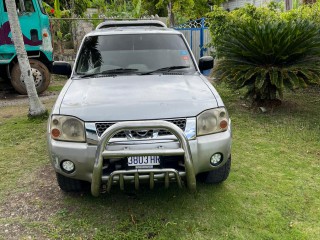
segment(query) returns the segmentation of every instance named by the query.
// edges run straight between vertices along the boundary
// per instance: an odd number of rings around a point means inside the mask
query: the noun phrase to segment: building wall
[[[244,6],[246,3],[256,5],[254,6],[260,7],[266,5],[271,0],[230,0],[226,2],[221,5],[226,9],[231,10],[229,11],[236,9],[234,8],[239,8]]]

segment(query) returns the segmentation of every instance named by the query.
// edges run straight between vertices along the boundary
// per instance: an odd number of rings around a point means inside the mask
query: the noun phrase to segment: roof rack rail
[[[166,24],[158,20],[129,20],[125,21],[106,21],[99,24],[96,28],[97,29],[102,29],[120,27],[140,27],[138,26],[145,27],[154,27],[167,28]]]

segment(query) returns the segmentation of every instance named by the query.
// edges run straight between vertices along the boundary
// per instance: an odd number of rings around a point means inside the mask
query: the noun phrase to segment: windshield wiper
[[[117,69],[113,69],[107,70],[102,72],[102,74],[107,74],[111,73],[115,74],[122,73],[127,73],[134,72],[138,71],[138,69],[126,68],[115,68]]]
[[[98,77],[102,77],[107,74],[115,74],[126,73],[135,72],[139,70],[137,69],[125,68],[115,68],[117,69],[112,69],[96,73],[85,74],[78,76],[81,78],[87,78],[95,76]]]
[[[154,70],[147,72],[140,73],[140,75],[147,75],[157,72],[168,72],[172,70],[180,69],[191,68],[188,66],[183,65],[179,66],[175,66],[165,67]]]
[[[89,74],[84,74],[78,75],[75,77],[83,78],[87,78],[91,77],[96,76],[96,77],[103,76],[102,73],[91,73]]]

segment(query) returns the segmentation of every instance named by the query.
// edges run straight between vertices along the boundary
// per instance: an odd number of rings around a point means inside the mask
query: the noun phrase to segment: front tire
[[[66,192],[84,192],[88,191],[89,187],[89,183],[84,181],[79,180],[66,177],[58,173],[56,173],[57,181],[60,188],[62,190]]]
[[[33,59],[29,59],[32,74],[35,84],[36,89],[39,94],[45,91],[48,87],[50,83],[51,74],[50,73],[47,67],[41,62],[37,60]],[[20,68],[18,63],[16,63],[13,67],[11,71],[11,83],[15,90],[19,93],[26,96],[27,92],[26,87],[23,80],[20,79],[21,73]]]
[[[226,163],[221,167],[217,169],[207,172],[201,173],[197,175],[197,180],[201,182],[203,182],[207,184],[217,184],[221,183],[227,179],[229,175],[231,168],[231,156],[230,156]]]

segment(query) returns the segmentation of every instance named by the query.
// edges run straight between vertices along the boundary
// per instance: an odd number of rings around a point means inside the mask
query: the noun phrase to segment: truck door
[[[49,18],[41,8],[41,0],[15,0],[22,33],[31,68],[31,73],[34,79],[36,89],[39,94],[46,90],[50,83],[50,73],[49,69],[51,65],[52,57],[52,48],[49,27]],[[11,83],[15,90],[21,94],[27,94],[26,88],[24,82],[20,79],[21,74],[19,65],[17,61],[15,61],[16,52],[12,40],[12,36],[7,11],[4,0],[0,0],[2,4],[2,10],[0,18],[3,26],[0,29],[0,34],[2,43],[2,47],[0,44],[0,66],[6,64],[7,75],[11,82]],[[5,71],[1,70],[0,73]]]
[[[3,45],[4,45],[4,41],[2,31],[3,33],[3,25],[4,21],[3,23],[4,7],[4,0],[0,0],[0,49],[2,44]]]
[[[38,12],[39,12],[38,6],[33,3],[33,0],[16,0],[17,10],[25,44],[31,46],[31,49],[27,49],[27,51],[30,50],[39,50],[39,45],[43,44],[42,43],[41,29],[39,16]],[[2,14],[2,21],[4,25],[5,25],[9,24],[7,11],[4,0],[2,0],[4,5],[4,14]],[[10,32],[9,36],[3,36],[6,38],[11,38],[11,34]],[[33,49],[32,46],[37,48]]]

